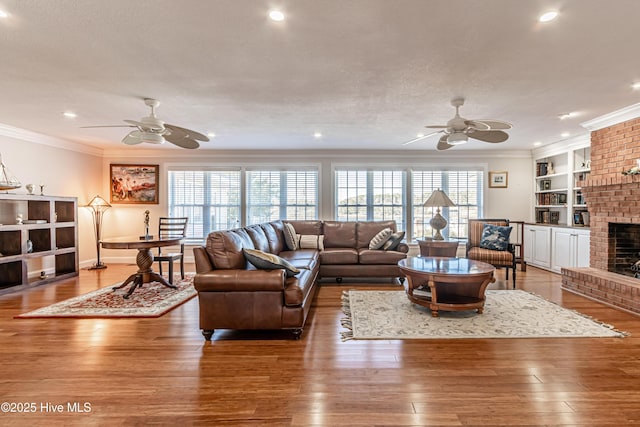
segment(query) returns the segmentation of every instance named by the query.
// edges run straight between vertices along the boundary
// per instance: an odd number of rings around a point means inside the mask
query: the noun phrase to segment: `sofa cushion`
[[[324,250],[324,235],[297,235],[298,243],[298,249],[309,249]]]
[[[286,245],[284,239],[283,222],[279,220],[265,224],[261,224],[269,241],[270,248],[269,252],[277,255],[284,250]]]
[[[324,248],[356,248],[356,222],[326,221],[324,224]],[[373,237],[374,233],[369,238]]]
[[[370,242],[377,233],[386,228],[390,228],[394,234],[397,230],[396,224],[394,220],[388,220],[386,221],[369,221],[357,222],[357,230],[356,234],[357,240],[356,245],[351,246],[355,248],[368,248]]]
[[[292,224],[297,234],[314,235],[318,235],[323,234],[323,221],[319,220],[287,220],[288,223]]]
[[[406,258],[406,254],[402,252],[393,251],[375,250],[363,249],[359,249],[359,260],[360,264],[374,265],[375,264],[382,264],[395,265],[401,260]]]
[[[287,277],[291,277],[299,273],[301,271],[292,265],[292,264],[278,256],[258,250],[250,249],[243,249],[243,252],[247,260],[254,266],[259,269],[271,270],[276,269],[284,269],[286,273]]]
[[[260,225],[252,225],[245,228],[246,231],[253,243],[255,249],[265,252],[270,252],[270,247],[269,242],[263,229]]]
[[[385,242],[382,248],[382,249],[386,251],[391,250],[396,250],[401,242],[405,235],[405,231],[401,231],[391,234],[390,238]]]
[[[299,269],[307,269],[311,270],[315,268],[318,262],[319,258],[317,250],[305,249],[300,249],[295,251],[284,251],[279,254],[281,258],[287,261]]]
[[[467,258],[491,264],[495,266],[512,266],[513,262],[513,253],[507,250],[503,251],[496,251],[488,249],[477,247],[473,247],[469,249],[467,254]]]
[[[356,249],[348,248],[325,248],[325,250],[320,253],[320,260],[321,264],[331,264],[335,265],[356,264],[358,263],[358,252]]]
[[[294,226],[290,223],[286,222],[283,225],[284,236],[286,247],[290,250],[297,250],[299,247],[298,240]]]
[[[246,259],[242,251],[242,248],[255,249],[251,240],[245,231],[240,229],[238,230],[217,231],[210,233],[206,241],[206,250],[214,267],[218,269],[243,269],[247,267]]]
[[[512,228],[511,226],[502,226],[490,224],[484,224],[481,238],[479,246],[482,248],[499,251],[506,251],[508,248],[509,238]]]
[[[390,237],[393,231],[389,228],[385,228],[378,233],[370,240],[368,248],[372,250],[380,249],[386,242]]]

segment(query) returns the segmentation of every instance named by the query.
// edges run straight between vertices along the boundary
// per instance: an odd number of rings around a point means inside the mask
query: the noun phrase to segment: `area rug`
[[[343,310],[348,317],[342,320],[342,326],[349,330],[341,333],[343,340],[357,339],[368,340],[480,338],[544,338],[567,337],[624,337],[626,333],[615,330],[612,326],[597,322],[577,312],[562,307],[530,293],[520,290],[488,290],[483,314],[477,314],[476,310],[453,312],[439,311],[440,317],[434,318],[428,308],[411,303],[403,291],[365,291],[352,290],[343,292]]]
[[[52,305],[19,315],[14,317],[19,319],[34,318],[148,318],[159,317],[194,297],[197,293],[192,284],[192,275],[186,275],[184,280],[175,280],[174,282],[178,288],[173,289],[156,282],[145,284],[140,288],[136,289],[128,299],[122,298],[130,286],[114,291],[112,287],[118,284],[96,290]]]

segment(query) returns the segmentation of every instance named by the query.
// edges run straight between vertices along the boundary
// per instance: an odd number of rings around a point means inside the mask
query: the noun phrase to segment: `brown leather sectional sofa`
[[[369,250],[369,243],[376,234],[385,228],[396,231],[396,221],[363,222],[311,221],[290,221],[297,233],[316,241],[322,240],[324,249],[306,248],[291,251],[286,246],[282,220],[231,230],[211,232],[207,238],[206,246],[194,248],[196,271],[194,286],[198,292],[200,311],[200,326],[205,339],[210,340],[215,329],[290,329],[297,339],[301,334],[316,291],[317,279],[321,277],[335,277],[339,283],[343,277],[402,277],[396,262],[406,257],[409,247],[402,242],[395,250]],[[277,255],[287,261],[301,271],[293,277],[286,277],[284,269],[259,270],[245,260],[242,248],[255,249]]]

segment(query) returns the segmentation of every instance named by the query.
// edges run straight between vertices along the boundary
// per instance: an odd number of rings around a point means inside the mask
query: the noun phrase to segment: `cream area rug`
[[[146,318],[159,317],[194,297],[197,293],[192,284],[192,274],[188,274],[183,281],[178,278],[174,281],[178,289],[173,289],[156,282],[147,283],[133,292],[129,299],[122,298],[130,286],[114,291],[113,287],[119,285],[119,283],[42,308],[26,313],[14,317],[23,319],[28,318]]]
[[[352,290],[343,292],[343,311],[348,317],[342,320],[342,326],[349,330],[342,333],[342,340],[357,339],[383,339],[387,340],[406,339],[496,338],[541,338],[564,337],[621,337],[627,335],[610,326],[595,321],[579,313],[564,308],[537,296],[521,290],[488,290],[483,314],[477,314],[476,310],[453,312],[439,311],[439,318],[434,318],[428,308],[411,303],[408,299],[404,291],[365,291]]]

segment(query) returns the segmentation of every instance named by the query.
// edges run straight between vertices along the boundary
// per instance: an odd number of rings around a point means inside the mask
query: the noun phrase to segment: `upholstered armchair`
[[[505,219],[470,219],[469,224],[468,241],[466,251],[467,258],[487,263],[499,268],[504,267],[506,271],[506,279],[509,280],[509,269],[513,269],[513,286],[515,289],[516,269],[515,247],[508,242],[510,230],[509,225],[509,220]]]

